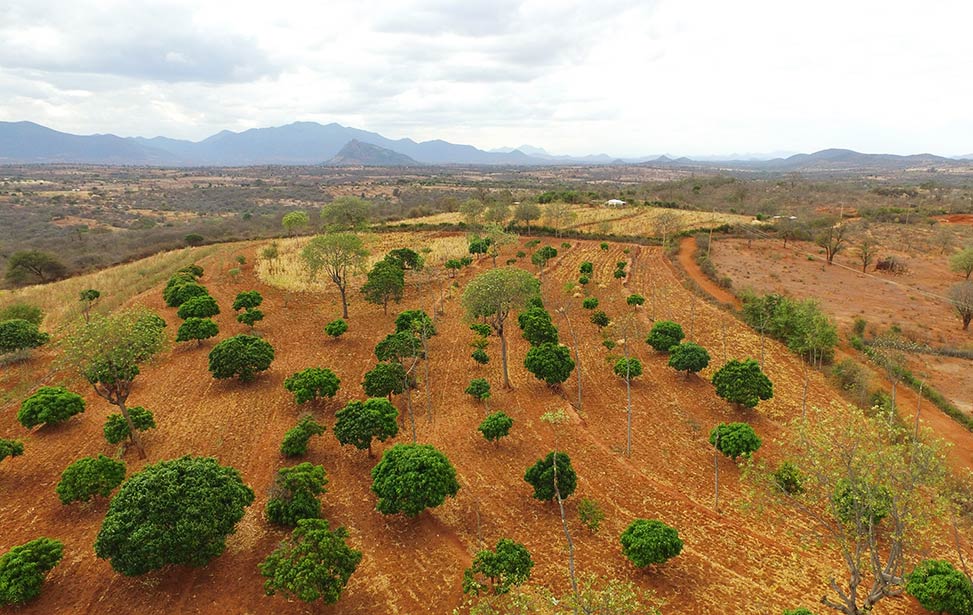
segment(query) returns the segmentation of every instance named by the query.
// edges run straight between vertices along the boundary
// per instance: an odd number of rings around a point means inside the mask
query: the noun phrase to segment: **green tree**
[[[546,343],[550,343],[557,344],[559,340],[557,328],[553,324],[550,314],[543,308],[539,307],[532,307],[518,314],[518,324],[522,332],[524,339],[528,341],[531,346],[537,346]]]
[[[906,592],[918,600],[925,609],[943,614],[954,615],[973,615],[973,584],[968,577],[947,561],[931,559],[921,562],[907,578]]]
[[[134,439],[127,420],[121,413],[112,413],[107,418],[103,428],[103,433],[107,442],[114,445],[120,443],[127,438],[134,444]],[[133,426],[139,431],[144,431],[157,427],[151,411],[141,406],[136,406],[127,409]]]
[[[348,312],[346,291],[350,276],[362,268],[368,255],[360,237],[350,233],[332,233],[315,237],[304,247],[301,254],[313,281],[322,273],[333,282],[339,291],[342,303],[342,317],[347,320]]]
[[[275,357],[274,349],[270,344],[261,338],[249,335],[240,334],[222,341],[209,352],[209,370],[214,378],[221,379],[238,377],[241,382],[249,382],[253,380],[257,373],[268,369]]]
[[[341,410],[336,413],[336,421],[333,430],[337,440],[343,445],[350,444],[361,450],[368,450],[369,457],[373,456],[372,447],[372,440],[376,439],[382,442],[398,434],[398,411],[386,398],[370,398],[365,401],[352,400]]]
[[[454,497],[460,488],[455,469],[446,456],[431,445],[415,444],[397,444],[385,451],[380,461],[372,470],[372,490],[378,498],[376,509],[383,514],[403,513],[411,518],[428,509],[442,504],[446,497]]]
[[[0,558],[0,605],[4,606],[25,604],[37,598],[40,594],[46,574],[61,561],[63,554],[63,544],[59,541],[41,537],[24,544],[14,547]]]
[[[126,468],[125,464],[100,454],[97,458],[89,457],[81,458],[71,464],[65,469],[55,490],[62,504],[66,505],[76,501],[88,502],[95,494],[106,498],[125,478]]]
[[[487,254],[491,243],[490,239],[474,235],[469,239],[468,248],[469,255],[483,255]]]
[[[29,349],[38,347],[48,342],[50,338],[48,334],[39,331],[37,325],[22,319],[13,319],[0,322],[0,355],[23,351]]]
[[[90,321],[90,311],[93,305],[97,302],[101,295],[100,291],[91,288],[80,291],[79,296],[79,300],[82,306],[82,312],[86,323]]]
[[[171,564],[201,567],[224,552],[228,535],[234,532],[236,524],[243,518],[245,508],[254,501],[254,493],[242,480],[237,470],[219,465],[215,459],[186,456],[178,459],[151,464],[129,478],[112,500],[94,545],[97,557],[108,560],[115,571],[128,576],[137,576]]]
[[[470,198],[460,204],[460,211],[463,215],[468,226],[476,228],[480,225],[481,220],[486,208],[485,204],[480,199]]]
[[[746,408],[753,408],[762,400],[770,400],[773,396],[773,384],[762,371],[758,363],[752,359],[741,361],[735,359],[730,361],[713,374],[712,381],[716,388],[716,394],[727,401]]]
[[[604,311],[599,310],[592,313],[590,319],[591,322],[600,328],[606,327],[610,324],[610,320],[608,316]]]
[[[598,532],[601,522],[605,519],[605,514],[601,508],[595,500],[587,498],[582,498],[577,507],[579,519],[583,525],[589,529],[593,534]]]
[[[774,472],[772,475],[773,481],[778,489],[787,494],[792,495],[798,495],[804,492],[804,484],[807,478],[797,465],[790,461],[783,461]]]
[[[539,460],[525,472],[524,480],[534,488],[533,498],[543,501],[549,501],[555,499],[554,477],[555,473],[554,464],[555,453],[551,452],[545,457]],[[567,498],[575,491],[577,484],[577,475],[571,464],[570,458],[566,453],[558,452],[556,456],[557,464],[556,472],[557,478],[557,489],[562,500]]]
[[[0,309],[0,322],[11,320],[25,320],[37,327],[42,323],[44,316],[43,310],[37,306],[22,302],[14,302]]]
[[[626,300],[627,305],[634,307],[642,306],[645,302],[645,298],[641,295],[636,293],[637,294],[632,294],[627,297]]]
[[[165,288],[163,292],[163,297],[168,307],[178,307],[187,301],[194,297],[205,296],[209,294],[208,290],[204,286],[199,284],[194,281],[181,281],[180,283],[174,284]]]
[[[644,371],[640,360],[634,357],[622,358],[618,359],[614,365],[613,370],[616,376],[629,380],[640,377]]]
[[[23,401],[17,415],[17,419],[25,428],[30,429],[38,425],[45,424],[55,425],[63,422],[75,415],[84,412],[86,405],[85,400],[79,395],[70,391],[63,387],[43,386]]]
[[[218,325],[210,318],[203,318],[189,317],[182,323],[177,331],[176,342],[196,341],[198,348],[203,340],[217,336],[219,333]]]
[[[368,273],[366,283],[362,286],[361,291],[367,302],[383,306],[383,312],[387,314],[387,308],[389,300],[400,302],[402,297],[405,283],[404,272],[400,267],[386,260],[376,262]]]
[[[384,258],[384,260],[404,270],[419,271],[424,268],[424,260],[420,254],[409,248],[398,248],[389,251]]]
[[[295,403],[300,404],[326,397],[333,398],[336,394],[340,385],[340,380],[331,369],[312,367],[293,374],[284,380],[284,388],[294,394]]]
[[[432,320],[424,310],[418,309],[416,310],[407,310],[399,313],[395,320],[396,333],[406,332],[418,336],[424,335],[427,339],[438,334]]]
[[[283,456],[288,457],[298,457],[306,454],[309,443],[312,436],[325,434],[326,427],[316,422],[312,416],[309,414],[302,417],[295,426],[286,432],[281,445],[280,451]]]
[[[179,306],[177,316],[182,319],[195,318],[210,318],[220,313],[219,307],[215,299],[212,296],[208,295],[200,295],[189,299]]]
[[[339,318],[328,323],[325,328],[325,333],[335,339],[339,338],[342,335],[348,330],[348,323],[343,319]]]
[[[523,584],[529,579],[534,563],[529,552],[523,544],[507,538],[501,538],[493,550],[485,549],[478,552],[474,557],[471,567],[464,570],[463,583],[463,593],[478,595],[482,592],[488,592],[497,595],[507,594],[513,587]]]
[[[683,342],[670,349],[669,366],[679,371],[685,371],[687,380],[691,374],[696,373],[707,367],[710,361],[709,353],[701,346],[692,342]]]
[[[308,226],[310,222],[308,214],[303,211],[295,211],[285,214],[282,218],[282,225],[289,236],[295,232]]]
[[[295,526],[302,519],[316,518],[320,517],[320,502],[317,497],[324,493],[328,480],[323,466],[305,462],[295,466],[282,468],[278,470],[265,511],[268,520],[276,525]]]
[[[525,223],[527,227],[527,235],[530,236],[530,226],[531,222],[540,218],[542,213],[539,204],[523,201],[515,206],[513,216],[515,220]]]
[[[675,529],[658,520],[635,519],[620,536],[623,554],[636,566],[641,568],[650,565],[661,564],[680,554],[683,547],[683,543]]]
[[[970,280],[971,275],[973,275],[973,246],[970,246],[957,253],[950,257],[949,262],[950,270],[962,274],[966,280]]]
[[[336,199],[321,210],[320,218],[327,228],[337,230],[345,229],[354,230],[365,227],[373,213],[373,204],[361,198],[350,196],[343,196]]]
[[[480,365],[486,365],[489,361],[489,356],[484,349],[480,348],[476,348],[471,354],[471,358]]]
[[[503,412],[499,411],[490,414],[486,416],[479,426],[478,429],[486,440],[493,442],[497,444],[500,439],[507,436],[513,424],[513,419]]]
[[[551,246],[544,246],[532,254],[531,259],[532,264],[538,267],[541,277],[544,269],[549,261],[557,256],[558,252],[556,249]]]
[[[370,397],[387,397],[390,401],[393,394],[399,394],[403,393],[407,384],[407,376],[406,371],[400,363],[392,362],[380,362],[371,370],[365,373],[362,384],[365,394]]]
[[[462,298],[462,302],[470,319],[484,318],[500,338],[502,365],[505,388],[511,388],[508,370],[507,347],[505,335],[505,323],[511,312],[523,309],[529,298],[539,295],[539,282],[526,271],[515,268],[499,268],[482,273],[468,283]]]
[[[192,233],[185,235],[184,240],[187,246],[197,246],[202,244],[205,238],[201,235],[197,233]]]
[[[14,457],[22,455],[24,451],[24,447],[23,443],[17,440],[4,439],[0,439],[0,462],[9,457]]]
[[[593,263],[589,261],[585,261],[580,264],[579,270],[580,274],[590,276],[593,274]]]
[[[489,382],[483,378],[471,379],[464,392],[479,401],[483,401],[486,407],[487,400],[491,397],[491,388]]]
[[[739,456],[748,457],[760,447],[761,439],[748,424],[740,422],[726,424],[722,422],[712,430],[709,437],[709,441],[719,452],[736,461]]]
[[[585,297],[582,302],[582,306],[584,309],[593,310],[597,308],[599,304],[599,300],[595,297]]]
[[[795,609],[785,609],[782,613],[782,615],[815,615],[812,611],[804,607],[800,607]]]
[[[529,349],[524,361],[524,367],[537,378],[554,387],[561,384],[568,379],[575,366],[570,351],[567,347],[551,343],[544,343]]]
[[[677,323],[669,321],[656,321],[646,339],[646,343],[659,352],[669,352],[671,348],[679,344],[685,337],[682,327]]]
[[[337,602],[345,586],[361,561],[362,553],[349,547],[346,542],[348,534],[342,526],[331,532],[327,521],[320,519],[303,519],[298,522],[290,537],[279,545],[259,566],[261,574],[267,578],[264,587],[267,594],[272,595],[278,592],[295,597],[305,602],[320,600],[328,605]]]
[[[35,282],[43,284],[66,276],[67,268],[54,256],[45,252],[34,250],[15,252],[9,256],[7,263],[6,280],[13,284],[20,285]]]
[[[264,299],[259,291],[253,290],[248,291],[244,291],[237,294],[232,305],[232,310],[239,312],[241,309],[246,310],[254,309],[260,306]]]

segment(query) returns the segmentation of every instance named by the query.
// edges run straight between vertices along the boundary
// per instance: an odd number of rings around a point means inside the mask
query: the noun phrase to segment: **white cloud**
[[[335,121],[397,137],[468,142],[484,148],[531,143],[558,153],[631,155],[666,152],[678,155],[849,147],[870,152],[965,154],[973,150],[973,83],[967,71],[973,43],[966,30],[973,17],[973,5],[959,0],[926,3],[822,0],[814,3],[700,0],[609,0],[600,2],[521,0],[451,2],[446,0],[163,2],[6,0],[0,8],[0,120],[33,120],[61,130],[202,138],[220,130],[284,124],[296,120]]]

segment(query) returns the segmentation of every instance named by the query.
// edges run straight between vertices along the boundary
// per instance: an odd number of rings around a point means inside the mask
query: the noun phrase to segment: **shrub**
[[[477,348],[471,354],[471,358],[476,362],[481,365],[487,364],[489,361],[489,355],[481,348]]]
[[[469,594],[478,595],[486,590],[495,595],[507,594],[513,587],[526,582],[534,565],[529,552],[524,545],[507,538],[499,540],[494,550],[485,549],[478,552],[474,557],[471,567],[464,571],[463,580],[463,592]]]
[[[615,341],[610,339],[604,339],[602,342],[603,347],[610,351],[614,349],[617,345]]]
[[[485,338],[490,336],[492,329],[488,324],[482,323],[474,323],[470,325],[470,329],[474,332],[480,336]]]
[[[513,419],[503,412],[500,411],[489,414],[479,425],[478,429],[486,440],[496,443],[502,438],[507,436],[513,424]]]
[[[631,294],[626,298],[626,302],[629,306],[636,307],[643,305],[645,302],[645,297],[639,294]]]
[[[24,451],[24,447],[23,443],[17,440],[0,439],[0,462],[9,457],[14,457],[22,455]]]
[[[427,508],[439,506],[444,502],[446,497],[454,497],[459,489],[455,469],[445,455],[431,445],[415,444],[397,444],[384,453],[382,458],[372,471],[373,484],[371,488],[378,498],[376,509],[383,514],[403,513],[413,518]]]
[[[597,308],[599,304],[599,300],[595,297],[588,297],[582,300],[582,306],[584,309],[593,310]]]
[[[804,607],[800,607],[795,609],[787,609],[783,611],[782,615],[815,615],[812,611]]]
[[[368,450],[370,457],[372,453],[371,445],[373,439],[384,441],[398,434],[398,411],[386,398],[370,398],[363,402],[353,399],[341,410],[336,413],[336,422],[333,429],[336,438],[342,445],[351,444],[360,450]]]
[[[609,244],[606,242],[601,242],[600,245],[600,249],[604,251],[608,251],[609,247]]]
[[[320,517],[320,503],[317,497],[324,493],[328,480],[323,466],[305,462],[295,466],[282,468],[278,470],[265,511],[269,521],[277,525],[294,526],[303,519]]]
[[[261,305],[263,300],[262,295],[256,290],[239,292],[232,305],[232,309],[235,311],[255,309]]]
[[[201,345],[201,341],[207,339],[217,336],[219,333],[218,325],[212,320],[208,318],[189,317],[182,323],[177,331],[176,342],[182,342],[196,340],[197,346]]]
[[[309,443],[312,436],[325,434],[326,426],[317,423],[311,415],[304,415],[295,426],[286,432],[281,445],[280,451],[283,456],[288,457],[298,457],[306,454]]]
[[[789,461],[783,461],[772,474],[773,481],[776,487],[781,491],[790,495],[798,495],[805,492],[804,484],[807,478],[796,465]]]
[[[41,346],[49,341],[49,335],[39,331],[37,325],[23,319],[13,319],[0,322],[0,355],[21,351]]]
[[[326,397],[333,398],[336,394],[340,385],[340,380],[331,369],[312,367],[290,375],[284,382],[284,388],[294,394],[295,403],[300,404]]]
[[[593,274],[593,263],[589,261],[585,261],[580,264],[579,270],[580,274],[589,276]]]
[[[17,418],[24,427],[30,429],[41,424],[57,424],[65,421],[72,416],[84,412],[86,404],[84,399],[79,395],[70,391],[63,387],[44,386],[40,388],[32,395],[22,402]]]
[[[184,238],[185,243],[189,246],[197,246],[202,244],[205,238],[201,235],[196,233],[189,233]]]
[[[362,552],[349,548],[346,542],[348,534],[342,526],[330,532],[328,521],[319,519],[304,519],[297,522],[297,527],[288,539],[280,544],[259,566],[262,576],[268,578],[264,586],[266,594],[273,595],[278,591],[306,602],[320,600],[328,605],[337,602],[350,577],[356,569],[362,557]]]
[[[773,398],[773,386],[770,380],[763,373],[758,363],[751,358],[745,361],[731,360],[718,370],[713,376],[712,381],[716,388],[716,394],[727,401],[744,407],[751,408],[755,407],[759,401]]]
[[[0,322],[11,320],[24,320],[38,327],[39,327],[44,318],[44,314],[41,308],[36,306],[21,302],[16,302],[8,305],[0,310]]]
[[[578,283],[583,286],[585,286],[590,283],[590,276],[586,275],[581,275],[578,279]]]
[[[192,298],[201,296],[205,296],[209,294],[207,289],[203,286],[193,281],[187,281],[183,280],[182,283],[175,284],[166,288],[163,292],[163,297],[168,307],[179,307]]]
[[[669,352],[672,348],[680,343],[685,337],[682,327],[677,323],[669,321],[657,321],[654,324],[645,342],[658,352]]]
[[[243,382],[248,382],[253,380],[257,373],[268,369],[274,358],[274,349],[269,343],[258,337],[241,334],[224,340],[215,346],[209,353],[209,370],[214,378],[221,379],[237,377]]]
[[[567,347],[552,343],[545,343],[532,347],[525,356],[524,367],[537,378],[542,380],[550,386],[556,386],[568,379],[575,366],[570,351]]]
[[[149,465],[129,478],[112,500],[94,545],[97,557],[108,560],[115,571],[128,576],[136,576],[171,564],[201,567],[225,551],[227,537],[243,517],[245,508],[254,501],[254,492],[243,483],[238,470],[219,465],[214,458],[184,457]]]
[[[624,358],[618,359],[615,363],[613,369],[615,375],[622,378],[633,379],[640,377],[643,372],[643,367],[639,359],[634,357]]]
[[[604,328],[610,324],[610,319],[604,311],[599,310],[593,312],[590,318],[591,322],[596,325],[600,328]]]
[[[726,424],[722,422],[712,430],[709,437],[709,441],[718,451],[734,460],[741,456],[748,457],[760,447],[761,439],[748,424],[739,422]]]
[[[596,501],[588,498],[582,498],[578,504],[578,513],[580,522],[593,533],[597,533],[600,527],[600,523],[604,520],[605,514]]]
[[[63,554],[63,544],[59,541],[41,537],[22,545],[16,546],[0,558],[0,605],[21,605],[39,597],[46,574],[61,561]]]
[[[336,339],[345,333],[348,329],[348,324],[344,319],[338,318],[328,323],[325,328],[325,333],[335,339]]]
[[[555,498],[554,475],[554,463],[555,453],[551,452],[545,457],[539,460],[525,472],[524,480],[534,488],[533,498],[543,501],[549,501]],[[559,451],[556,455],[557,463],[557,489],[562,500],[567,498],[575,491],[577,484],[577,476],[571,464],[570,457],[565,453]]]
[[[193,317],[198,318],[209,318],[220,313],[219,307],[215,299],[211,296],[207,294],[192,297],[180,305],[176,316],[185,320]]]
[[[129,426],[124,416],[120,413],[113,413],[108,416],[103,429],[104,436],[107,442],[111,444],[118,444],[127,438],[131,439],[131,434]],[[153,415],[151,411],[140,406],[137,406],[127,409],[129,415],[136,430],[143,431],[156,427]]]
[[[204,268],[195,263],[188,265],[181,268],[175,273],[178,275],[185,275],[191,277],[192,279],[196,279],[204,275]]]
[[[636,519],[620,536],[623,554],[637,567],[643,567],[656,564],[661,564],[678,555],[683,547],[683,542],[679,537],[677,531],[658,520]]]
[[[254,308],[252,309],[248,308],[236,316],[237,321],[250,327],[251,331],[253,329],[256,323],[264,319],[264,314],[261,310]]]
[[[404,392],[406,384],[407,374],[402,364],[395,362],[384,362],[376,364],[373,369],[365,373],[362,384],[365,394],[370,397],[385,397]]]
[[[126,467],[124,463],[100,454],[97,458],[88,457],[79,459],[68,466],[62,474],[61,479],[55,490],[62,504],[66,505],[76,501],[88,502],[95,494],[106,498],[125,478]]]
[[[930,611],[952,615],[973,615],[973,585],[965,575],[948,562],[943,560],[925,560],[918,565],[912,573],[907,576],[906,592],[918,600],[922,607]]]
[[[464,392],[480,402],[490,398],[491,394],[491,388],[489,382],[483,378],[471,379]]]
[[[687,377],[692,373],[697,373],[708,366],[710,361],[710,357],[706,349],[692,342],[683,342],[671,348],[668,365],[673,368],[680,371],[685,371]]]

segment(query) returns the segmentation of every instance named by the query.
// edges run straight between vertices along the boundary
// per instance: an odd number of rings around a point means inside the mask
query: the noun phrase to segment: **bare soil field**
[[[740,411],[716,397],[707,379],[726,358],[755,356],[760,340],[748,327],[685,290],[659,248],[571,241],[543,274],[546,305],[564,305],[578,334],[585,402],[580,412],[570,407],[574,378],[554,392],[521,367],[528,346],[514,326],[509,334],[512,390],[500,388],[499,341],[491,336],[489,365],[478,367],[470,357],[472,336],[459,301],[462,285],[492,264],[484,257],[453,280],[408,287],[404,301],[387,315],[352,292],[350,331],[338,341],[324,339],[323,326],[339,314],[338,292],[326,285],[293,292],[264,282],[254,271],[256,255],[266,242],[221,245],[202,255],[203,282],[224,309],[217,318],[223,338],[244,331],[228,307],[237,292],[256,288],[265,296],[259,333],[276,347],[276,359],[270,370],[249,384],[213,380],[207,370],[209,344],[172,348],[142,372],[129,402],[152,409],[159,427],[144,436],[150,462],[188,454],[212,456],[240,470],[257,495],[224,554],[202,569],[174,567],[136,579],[117,575],[91,548],[108,503],[63,507],[53,491],[62,470],[78,456],[115,453],[100,434],[109,406],[74,378],[53,368],[56,345],[37,353],[2,380],[4,389],[62,382],[86,396],[88,411],[62,426],[26,432],[15,420],[18,399],[0,405],[0,437],[24,437],[26,455],[4,461],[0,476],[0,552],[43,534],[65,542],[65,558],[51,573],[40,598],[19,613],[362,613],[450,613],[461,601],[461,574],[477,550],[505,536],[525,543],[536,563],[531,581],[564,592],[568,587],[565,548],[556,506],[531,500],[523,471],[554,446],[554,433],[539,417],[551,408],[564,408],[572,420],[558,432],[558,447],[569,454],[580,478],[578,490],[566,503],[580,570],[630,580],[663,598],[665,614],[768,614],[818,602],[830,575],[843,573],[838,553],[802,539],[808,522],[783,510],[749,508],[750,490],[731,461],[720,458],[721,507],[713,511],[713,454],[706,435],[719,422],[748,421],[765,441],[757,458],[779,462],[786,423],[800,415],[804,371],[800,360],[770,341],[764,369],[774,383],[774,398],[752,411]],[[363,398],[359,382],[374,363],[373,346],[391,330],[398,309],[431,308],[445,297],[430,346],[431,397],[424,400],[421,385],[415,396],[419,442],[435,444],[455,464],[462,486],[457,497],[415,519],[386,517],[375,511],[369,473],[376,461],[362,451],[339,446],[331,433],[334,412],[350,399]],[[340,601],[333,607],[310,606],[264,595],[257,565],[286,534],[262,519],[275,470],[286,463],[277,452],[284,433],[308,409],[329,426],[328,433],[312,441],[307,461],[325,466],[331,483],[322,499],[322,516],[349,529],[351,544],[365,554]],[[596,264],[590,291],[612,317],[631,311],[624,297],[638,291],[650,299],[636,313],[640,329],[632,347],[647,369],[633,385],[634,418],[633,455],[625,458],[625,386],[613,375],[598,329],[588,321],[579,296],[563,291],[586,259]],[[656,570],[637,570],[622,556],[617,536],[636,517],[657,518],[677,528],[686,545],[681,555]],[[709,348],[714,362],[698,377],[686,381],[641,341],[655,317],[681,321],[691,339]],[[314,408],[298,408],[281,384],[290,373],[311,366],[331,367],[343,381],[337,399]],[[486,377],[495,387],[490,409],[503,409],[515,419],[512,435],[495,448],[474,431],[485,410],[462,391],[473,377]],[[582,496],[598,500],[607,516],[595,535],[580,525],[575,506]],[[811,373],[810,403],[841,413],[836,393],[821,375]],[[161,313],[173,332],[179,321],[161,299],[162,280],[131,299]],[[910,598],[889,598],[875,612],[904,615],[923,612]],[[429,238],[404,233],[384,236],[382,248],[417,247]],[[610,272],[618,260],[630,261],[628,279],[615,281]],[[145,465],[131,450],[126,456],[130,474]],[[399,436],[376,451],[410,439],[405,419]],[[248,261],[239,277],[229,274],[239,254]],[[523,246],[509,246],[504,259]]]

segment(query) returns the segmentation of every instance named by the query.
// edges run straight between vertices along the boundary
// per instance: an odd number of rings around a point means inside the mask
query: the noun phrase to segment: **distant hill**
[[[337,154],[325,164],[332,166],[366,166],[389,167],[420,166],[418,162],[410,157],[386,148],[352,139]]]
[[[144,143],[111,135],[94,135],[82,136],[59,132],[32,122],[0,122],[0,163],[69,163],[127,165],[169,165],[178,162],[178,157],[149,143]]]

